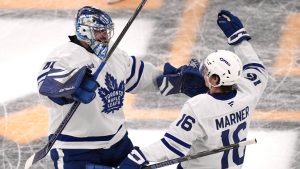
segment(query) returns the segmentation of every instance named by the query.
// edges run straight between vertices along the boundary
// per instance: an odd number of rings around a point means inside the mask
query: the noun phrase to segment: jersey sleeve
[[[154,162],[182,157],[187,155],[190,149],[193,142],[199,137],[204,137],[205,134],[202,128],[188,103],[186,103],[183,107],[181,111],[180,115],[169,127],[163,138],[147,147],[141,148],[141,149],[145,156],[148,161]]]
[[[248,41],[244,41],[238,45],[237,44],[234,48],[235,52],[241,59],[243,64],[243,77],[249,81],[250,81],[252,85],[251,87],[255,89],[255,92],[258,96],[259,99],[263,92],[266,87],[268,79],[268,74],[264,65],[257,55],[252,46]]]
[[[153,65],[151,63],[145,62],[139,59],[134,56],[130,56],[132,57],[129,57],[129,66],[127,71],[128,76],[127,76],[125,88],[126,92],[133,93],[137,93],[137,92],[146,90],[149,91],[158,91],[158,88],[156,82],[156,77],[157,77],[161,74],[159,70]]]
[[[84,76],[86,70],[84,70],[73,65],[70,62],[67,56],[65,58],[59,57],[49,57],[44,63],[38,75],[37,80],[39,92],[42,95],[46,96],[47,98],[60,105],[68,104],[74,101],[69,98],[64,96],[70,96],[79,85],[81,80]]]

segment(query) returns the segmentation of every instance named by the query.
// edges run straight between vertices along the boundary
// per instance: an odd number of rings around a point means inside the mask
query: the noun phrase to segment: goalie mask
[[[80,9],[79,9],[77,14],[75,23],[76,31],[76,35],[79,40],[84,42],[88,44],[94,52],[101,60],[105,59],[108,49],[108,44],[113,35],[114,27],[114,25],[109,15],[99,9],[94,8],[92,7],[86,6]],[[97,42],[95,35],[95,31],[97,31],[101,33],[105,37],[101,40]]]
[[[226,86],[230,86],[236,84],[237,80],[240,78],[242,71],[242,64],[240,58],[235,54],[229,51],[223,50],[219,50],[210,54],[209,54],[203,62],[201,70],[199,70],[203,72],[203,68],[206,68],[207,70],[204,76],[209,77],[215,74],[215,75],[219,76],[220,81],[217,85],[213,85],[208,82],[209,84],[209,88],[211,88],[211,86],[215,87]]]

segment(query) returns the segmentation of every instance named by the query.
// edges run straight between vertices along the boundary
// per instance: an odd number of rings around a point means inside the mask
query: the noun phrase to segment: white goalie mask
[[[89,6],[86,6],[80,9],[79,9],[77,14],[75,23],[76,31],[76,36],[79,40],[84,42],[88,44],[94,52],[101,60],[105,59],[108,49],[108,44],[113,35],[114,29],[114,25],[109,15],[99,9],[94,8]],[[94,31],[106,32],[107,36],[106,40],[101,42],[96,40],[95,37]]]
[[[213,85],[208,82],[210,86],[209,85],[209,89],[212,85],[213,87],[226,86],[230,86],[236,84],[237,80],[241,77],[242,71],[242,63],[240,59],[237,55],[232,52],[224,50],[216,50],[218,51],[212,53],[207,56],[203,62],[202,66],[202,70],[204,66],[207,70],[206,74],[203,75],[209,77],[210,77],[215,74],[215,75],[219,76],[220,80],[218,85]]]

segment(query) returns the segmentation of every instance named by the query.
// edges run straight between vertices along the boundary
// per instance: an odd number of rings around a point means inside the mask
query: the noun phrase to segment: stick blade
[[[25,164],[25,168],[23,169],[28,169],[32,166],[34,157],[35,157],[35,154],[34,154],[29,158],[28,158]]]
[[[257,142],[256,138],[253,139],[245,141],[239,143],[240,148],[241,147],[253,144],[256,144]]]
[[[49,143],[44,147],[44,148],[39,151],[35,153],[29,158],[28,159],[25,164],[25,169],[28,169],[34,164],[45,157],[49,151],[48,149]]]

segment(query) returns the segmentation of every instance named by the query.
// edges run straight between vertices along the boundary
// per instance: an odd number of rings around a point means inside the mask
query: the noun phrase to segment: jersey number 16
[[[234,143],[238,143],[247,139],[243,137],[242,141],[239,137],[239,133],[241,130],[245,130],[247,126],[247,124],[248,123],[244,122],[240,124],[239,124],[236,129],[232,132],[230,129],[223,131],[221,136],[222,138],[223,146],[227,146],[231,144],[228,138],[232,136]],[[221,162],[222,162],[222,169],[224,169],[229,167],[228,157],[229,155],[229,151],[232,151],[232,158],[233,162],[237,165],[240,165],[244,162],[245,146],[243,155],[244,156],[240,157],[238,148],[231,150],[224,151]]]

